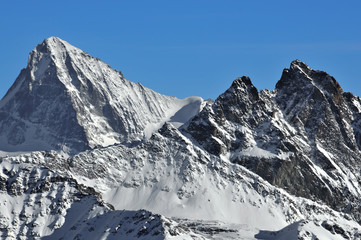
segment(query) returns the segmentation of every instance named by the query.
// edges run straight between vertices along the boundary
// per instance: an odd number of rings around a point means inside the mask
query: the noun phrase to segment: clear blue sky
[[[361,0],[335,1],[267,1],[255,0],[251,1],[211,0],[176,0],[80,1],[35,1],[1,1],[0,6],[0,67],[0,95],[3,96],[27,62],[28,53],[39,43],[49,36],[57,36],[101,59],[122,72],[128,80],[140,83],[158,92],[182,98],[187,96],[196,95],[206,98],[215,98],[229,87],[235,78],[247,74],[258,89],[273,89],[281,75],[283,68],[289,67],[290,62],[296,58],[304,61],[313,68],[327,71],[337,79],[345,91],[351,91],[357,95],[361,95]]]

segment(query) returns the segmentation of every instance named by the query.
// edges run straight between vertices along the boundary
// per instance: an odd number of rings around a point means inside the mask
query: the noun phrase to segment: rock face
[[[228,90],[217,98],[215,102],[204,108],[201,113],[192,119],[184,131],[190,135],[209,152],[219,156],[227,156],[230,161],[244,166],[258,174],[271,183],[285,189],[294,195],[321,200],[333,208],[354,214],[360,221],[360,207],[359,207],[361,158],[359,140],[360,127],[359,123],[360,107],[360,99],[349,93],[344,93],[340,86],[333,77],[324,72],[313,70],[301,61],[292,62],[290,68],[284,70],[275,90],[258,92],[247,77],[236,79]]]
[[[273,91],[266,90],[258,91],[247,76],[234,80],[230,88],[213,101],[204,102],[200,97],[192,97],[181,100],[156,93],[140,85],[127,81],[121,73],[60,39],[51,37],[36,47],[30,55],[27,68],[23,70],[0,104],[0,151],[11,156],[0,157],[0,198],[5,200],[0,205],[0,238],[17,239],[42,238],[51,239],[267,239],[360,239],[361,214],[361,99],[350,93],[345,93],[335,79],[325,72],[314,70],[298,60],[292,62],[290,68],[285,70]]]
[[[20,75],[0,103],[0,150],[7,151],[60,150],[68,152],[78,152],[89,148],[109,146],[118,143],[132,144],[142,140],[161,124],[173,116],[181,109],[188,105],[195,109],[193,115],[197,113],[202,102],[202,98],[190,98],[181,100],[174,97],[170,97],[159,94],[141,85],[126,80],[120,72],[113,69],[105,63],[60,39],[52,37],[39,44],[30,54],[27,68],[21,71]]]

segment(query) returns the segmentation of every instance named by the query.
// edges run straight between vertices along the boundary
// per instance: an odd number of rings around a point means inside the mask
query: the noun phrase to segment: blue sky
[[[258,89],[273,89],[281,75],[283,68],[289,67],[290,62],[295,59],[303,60],[312,68],[326,71],[335,77],[345,91],[349,91],[361,96],[361,0],[341,1],[258,1],[204,0],[160,1],[156,0],[100,1],[1,1],[0,6],[0,67],[0,95],[3,96],[14,81],[21,69],[26,67],[28,53],[45,38],[52,36],[60,37],[75,46],[102,60],[123,73],[128,80],[140,83],[158,92],[182,98],[193,95],[214,99],[228,88],[236,77],[248,75]]]

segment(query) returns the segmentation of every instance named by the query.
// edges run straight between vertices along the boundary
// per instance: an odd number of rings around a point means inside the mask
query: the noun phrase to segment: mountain
[[[0,231],[2,238],[11,239],[101,239],[347,239],[361,239],[361,196],[360,131],[361,99],[344,91],[333,77],[325,72],[314,70],[298,60],[292,62],[290,68],[284,70],[274,90],[258,90],[246,76],[235,79],[230,87],[215,100],[203,101],[199,96],[182,99],[164,96],[142,86],[125,80],[121,73],[62,40],[52,37],[36,47],[30,55],[28,65],[0,103],[0,150],[4,152],[0,158],[0,198],[4,200],[0,208]]]
[[[258,92],[247,76],[235,80],[227,91],[218,97],[214,103],[205,107],[200,114],[193,118],[183,130],[209,152],[221,157],[227,158],[231,162],[241,165],[254,172],[272,184],[282,188],[294,195],[322,201],[334,209],[351,213],[359,222],[360,214],[359,197],[361,193],[361,183],[360,172],[361,168],[360,135],[360,98],[344,92],[334,78],[324,72],[313,70],[300,61],[293,61],[289,69],[284,70],[275,90]]]
[[[62,150],[70,154],[97,147],[103,147],[119,143],[132,144],[139,142],[150,136],[153,131],[160,127],[162,123],[171,119],[175,122],[180,121],[186,121],[198,112],[203,101],[198,97],[191,97],[181,100],[174,97],[170,97],[159,94],[141,85],[126,80],[120,72],[113,69],[107,64],[60,39],[55,37],[50,37],[40,44],[30,53],[28,65],[21,73],[0,103],[0,149],[6,151]]]

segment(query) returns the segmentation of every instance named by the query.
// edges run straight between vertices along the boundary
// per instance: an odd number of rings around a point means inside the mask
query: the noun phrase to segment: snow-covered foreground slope
[[[36,47],[30,54],[27,68],[22,70],[19,76],[4,98],[0,102],[0,150],[7,151],[61,150],[72,153],[100,146],[104,147],[118,143],[125,143],[130,144],[139,142],[148,137],[166,121],[170,120],[180,125],[199,112],[203,101],[200,97],[191,97],[184,99],[179,99],[162,95],[143,86],[126,80],[121,73],[100,60],[89,55],[81,50],[58,38],[52,37],[47,39]]]
[[[360,233],[358,224],[352,220],[350,215],[337,212],[326,206],[312,201],[308,199],[295,197],[269,183],[240,165],[232,163],[228,160],[214,156],[195,146],[175,128],[169,124],[165,124],[149,141],[134,148],[129,148],[121,145],[84,152],[69,158],[53,153],[40,152],[9,158],[13,161],[20,162],[29,162],[44,165],[57,171],[64,176],[74,177],[78,181],[94,188],[101,193],[103,200],[111,204],[117,209],[127,209],[134,210],[143,208],[170,217],[176,217],[193,222],[198,220],[207,221],[219,221],[236,224],[233,230],[246,239],[252,239],[258,236],[266,236],[269,231],[275,232],[296,222],[304,220],[315,226],[314,231],[316,235],[317,231],[332,233],[322,226],[328,221],[340,227],[343,231],[344,235],[352,238]],[[293,229],[293,234],[302,233]],[[333,239],[343,238],[337,235]],[[240,229],[244,230],[243,234],[239,233]]]
[[[98,193],[93,189],[77,183],[74,179],[62,177],[46,168],[31,164],[17,163],[1,160],[0,165],[0,239],[96,239],[156,239],[160,240],[167,239],[205,239],[201,234],[195,233],[189,228],[165,217],[143,210],[131,211],[121,210],[114,210],[112,206],[104,202]]]

